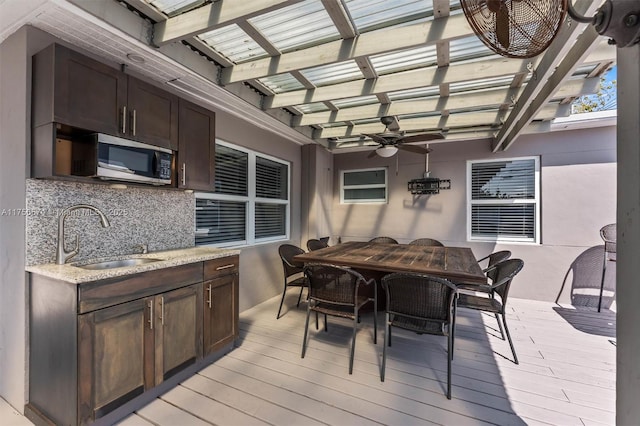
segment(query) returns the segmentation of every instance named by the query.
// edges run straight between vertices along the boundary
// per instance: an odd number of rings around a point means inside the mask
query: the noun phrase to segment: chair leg
[[[606,272],[607,260],[607,255],[605,251],[604,256],[604,258],[602,272],[601,283],[599,295],[598,310],[596,311],[600,312],[601,310],[602,301],[604,285],[605,281]]]
[[[310,305],[308,305],[307,309],[307,313],[306,317],[304,334],[302,348],[301,358],[304,358],[306,352],[307,338],[308,333],[309,319],[311,310],[310,309]]]
[[[451,366],[453,355],[453,336],[451,331],[448,336],[448,348],[447,359],[448,363],[447,380],[447,398],[451,400]]]
[[[328,332],[328,325],[327,316],[328,315],[324,314],[324,331],[327,332]]]
[[[454,302],[453,311],[453,315],[452,320],[450,325],[451,343],[451,359],[453,359],[454,355],[455,334],[457,313],[457,304],[458,303]]]
[[[500,318],[498,314],[499,313],[496,313],[494,314],[497,321],[499,328],[499,332],[500,330],[502,340],[505,340],[505,336]]]
[[[285,286],[282,296],[278,312],[277,317],[278,320],[280,317],[281,312],[281,308],[282,308],[286,293],[287,288],[286,285]]]
[[[387,312],[385,315],[384,332],[383,355],[381,369],[381,381],[384,382],[385,376],[386,358],[387,342],[390,336],[389,333],[391,326],[390,328],[389,321],[389,315]]]
[[[374,339],[374,344],[377,344],[377,303],[378,302],[374,301]]]
[[[297,303],[297,305],[295,306],[299,307],[300,302],[304,287],[302,285],[301,288],[299,296]]]
[[[318,319],[318,311],[315,311],[316,326],[316,330],[320,329],[319,328],[318,323],[319,322]]]
[[[505,315],[503,311],[502,316],[502,320],[504,324],[504,329],[509,342],[514,359],[514,364],[519,364],[519,362],[516,353],[508,328]]]
[[[357,321],[358,313],[356,313],[353,322],[353,333],[351,346],[350,351],[349,373],[350,374],[352,374],[354,358],[355,346],[356,342],[357,326]]]

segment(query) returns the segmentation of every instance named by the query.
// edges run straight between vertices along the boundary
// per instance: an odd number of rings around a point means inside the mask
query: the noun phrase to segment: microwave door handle
[[[154,154],[152,158],[152,162],[151,167],[153,177],[154,176],[158,176],[158,172],[160,161],[160,153],[158,152],[154,152]]]

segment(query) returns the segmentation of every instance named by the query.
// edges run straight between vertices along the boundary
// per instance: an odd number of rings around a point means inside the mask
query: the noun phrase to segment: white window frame
[[[196,198],[203,198],[224,201],[229,201],[244,202],[247,208],[246,213],[245,234],[247,239],[240,241],[235,241],[222,243],[202,244],[198,246],[203,247],[211,246],[224,248],[248,246],[268,243],[280,241],[286,241],[290,239],[290,221],[291,167],[291,163],[287,161],[237,145],[216,139],[216,145],[224,146],[239,151],[246,153],[248,156],[248,177],[247,181],[248,189],[248,195],[244,196],[237,195],[221,194],[213,192],[195,192]],[[286,200],[256,197],[256,158],[259,157],[285,165],[287,168],[287,196]],[[277,236],[258,238],[255,237],[255,219],[256,203],[286,205],[285,214],[285,234]]]
[[[467,241],[474,241],[497,242],[519,243],[536,245],[540,244],[540,228],[541,220],[540,213],[541,209],[540,204],[540,194],[541,190],[540,183],[540,158],[537,156],[527,156],[523,157],[501,158],[478,160],[467,160],[467,183],[466,187],[467,197]],[[509,199],[501,200],[497,199],[481,200],[472,200],[472,165],[482,163],[493,163],[513,161],[518,161],[521,160],[534,160],[534,177],[535,195],[533,199]],[[533,240],[525,238],[513,238],[497,236],[493,238],[486,236],[472,236],[472,207],[475,205],[482,205],[484,204],[494,204],[511,205],[516,204],[520,205],[527,204],[535,204],[534,236]]]
[[[376,167],[374,168],[343,170],[340,171],[340,204],[384,204],[388,203],[389,196],[388,179],[388,167]],[[368,171],[384,171],[385,175],[385,179],[384,184],[354,185],[344,185],[344,175],[347,173],[366,172]],[[385,188],[385,196],[384,200],[380,199],[369,199],[345,200],[344,193],[345,195],[345,190],[352,189],[371,189],[374,188]]]

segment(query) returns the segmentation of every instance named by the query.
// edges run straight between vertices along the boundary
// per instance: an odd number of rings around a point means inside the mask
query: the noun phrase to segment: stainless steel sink
[[[163,259],[149,258],[128,258],[128,259],[105,261],[92,263],[81,265],[73,265],[82,269],[95,270],[99,270],[119,268],[126,267],[135,266],[143,264],[160,261]]]

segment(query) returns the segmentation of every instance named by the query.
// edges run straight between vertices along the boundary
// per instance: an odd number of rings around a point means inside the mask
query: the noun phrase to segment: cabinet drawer
[[[204,264],[204,280],[208,280],[217,277],[229,275],[238,273],[239,258],[240,257],[236,255],[207,261]]]
[[[130,276],[113,278],[84,284],[79,286],[79,313],[84,313],[141,298],[150,296],[192,284],[202,282],[202,263],[199,262],[155,270],[134,274]]]

